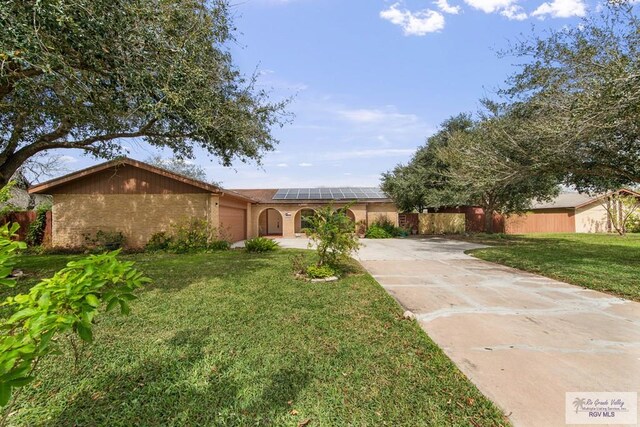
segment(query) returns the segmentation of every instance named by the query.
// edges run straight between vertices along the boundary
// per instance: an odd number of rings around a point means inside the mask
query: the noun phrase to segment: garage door
[[[224,236],[234,242],[246,239],[246,209],[222,206],[220,208],[220,222],[221,230]]]

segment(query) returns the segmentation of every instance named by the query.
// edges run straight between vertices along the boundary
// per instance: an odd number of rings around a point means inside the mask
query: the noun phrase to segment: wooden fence
[[[24,211],[22,212],[13,212],[6,215],[0,219],[0,224],[13,223],[18,223],[20,227],[17,232],[18,236],[18,240],[24,241],[28,230],[31,223],[35,221],[37,213],[34,211]],[[52,212],[48,211],[46,214],[46,221],[43,241],[43,245],[49,245],[51,241],[52,229]]]
[[[465,214],[461,213],[422,213],[418,215],[419,217],[419,234],[423,235],[428,234],[460,234],[465,232],[466,226]]]

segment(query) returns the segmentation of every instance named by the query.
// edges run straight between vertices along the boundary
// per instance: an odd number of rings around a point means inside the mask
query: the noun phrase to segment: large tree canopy
[[[169,148],[182,157],[193,157],[193,148],[199,146],[226,165],[235,160],[259,160],[264,151],[272,149],[275,142],[270,133],[271,126],[283,123],[283,103],[269,103],[265,93],[254,88],[252,79],[246,80],[234,66],[225,45],[232,37],[226,0],[7,0],[0,4],[0,157],[0,184],[5,183],[22,163],[34,155],[50,149],[79,148],[100,157],[109,157],[118,153],[121,138],[141,138],[152,145]]]
[[[522,122],[521,134],[525,140],[534,140],[538,143],[532,154],[539,158],[538,166],[563,173],[567,183],[583,190],[606,190],[640,182],[640,21],[635,14],[634,7],[624,2],[608,3],[601,15],[585,18],[581,25],[552,32],[541,37],[535,37],[514,47],[510,52],[526,60],[519,71],[509,80],[510,86],[502,93],[508,96],[513,108],[528,116],[528,120]]]
[[[463,203],[465,197],[462,190],[449,182],[447,174],[448,164],[436,155],[438,150],[447,146],[450,136],[457,132],[465,132],[473,126],[473,120],[469,114],[459,114],[444,121],[437,132],[428,138],[425,145],[418,149],[408,164],[397,165],[393,170],[383,174],[381,187],[391,197],[401,210],[409,212],[415,210],[421,212],[427,208],[457,205]]]

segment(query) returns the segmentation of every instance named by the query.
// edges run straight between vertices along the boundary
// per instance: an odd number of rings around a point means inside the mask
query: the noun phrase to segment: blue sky
[[[578,24],[580,16],[594,12],[596,5],[577,0],[407,0],[399,2],[380,0],[238,0],[231,8],[238,30],[237,41],[230,46],[236,63],[247,75],[259,69],[259,85],[271,92],[274,100],[294,97],[288,109],[296,115],[293,122],[282,129],[273,129],[280,142],[275,151],[265,155],[262,167],[239,163],[230,169],[201,153],[195,162],[204,167],[210,179],[221,182],[226,188],[250,188],[328,186],[377,186],[381,173],[408,159],[445,118],[460,112],[478,110],[480,97],[492,95],[514,69],[515,58],[499,58],[497,52],[533,30],[538,34],[546,29]],[[123,141],[133,158],[144,160],[157,152],[139,141]],[[62,153],[70,171],[98,162],[73,151]]]

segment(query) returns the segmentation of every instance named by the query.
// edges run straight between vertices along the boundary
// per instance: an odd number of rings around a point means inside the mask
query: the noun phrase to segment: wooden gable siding
[[[529,212],[524,215],[514,215],[505,218],[505,232],[511,234],[543,233],[576,232],[575,219],[575,214],[573,209],[560,209],[542,209]]]
[[[205,189],[199,188],[161,175],[150,171],[128,165],[120,165],[97,172],[67,183],[52,189],[50,194],[179,194],[208,193]]]

